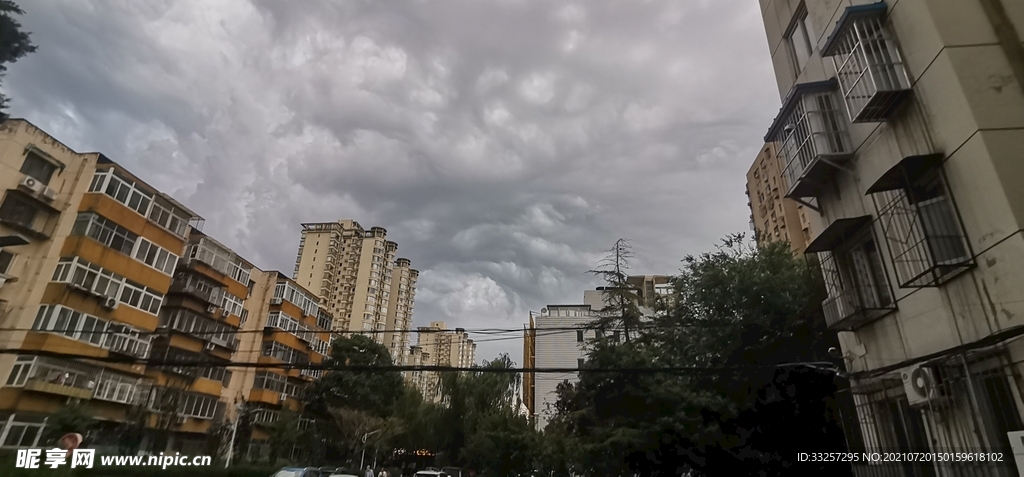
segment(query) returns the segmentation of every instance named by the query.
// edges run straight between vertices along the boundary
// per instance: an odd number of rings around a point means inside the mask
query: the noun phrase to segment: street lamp
[[[381,432],[384,429],[380,429],[364,434],[361,439],[363,446],[359,468],[360,472],[364,469],[363,468],[365,457],[365,446],[368,437],[374,434]]]

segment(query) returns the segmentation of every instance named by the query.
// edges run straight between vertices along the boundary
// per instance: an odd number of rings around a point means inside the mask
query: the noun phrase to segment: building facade
[[[1019,32],[1024,31],[1024,10],[1020,1],[996,0],[868,2],[760,0],[765,27],[783,105],[764,140],[779,143],[786,196],[819,211],[823,225],[804,252],[818,255],[830,297],[822,304],[829,327],[839,333],[857,412],[844,423],[851,449],[872,451],[997,452],[1012,456],[1022,430],[1021,369],[1024,345],[1019,339],[1024,308],[1024,160],[1024,59]],[[887,469],[891,475],[1019,475],[1011,465],[979,465],[923,462]],[[878,465],[857,465],[862,475],[881,475]]]
[[[0,237],[19,235],[29,243],[0,250],[0,347],[6,351],[0,355],[0,449],[49,446],[49,417],[63,407],[76,404],[96,422],[88,437],[92,447],[110,450],[132,442],[145,452],[173,451],[194,455],[208,454],[210,433],[219,425],[243,420],[251,424],[239,442],[254,441],[255,450],[265,446],[266,430],[283,407],[302,412],[300,401],[304,387],[321,372],[302,365],[322,363],[327,351],[333,317],[319,303],[317,297],[278,272],[264,272],[200,230],[200,216],[99,153],[77,153],[25,120],[11,119],[0,124]],[[253,368],[248,363],[263,363],[267,368]]]
[[[590,305],[549,305],[537,315],[532,316],[535,326],[526,332],[533,331],[530,341],[533,345],[533,350],[527,350],[526,354],[533,356],[533,367],[540,369],[544,368],[579,369],[586,359],[586,343],[597,337],[596,330],[586,329],[597,317]],[[529,403],[536,428],[541,431],[550,420],[557,397],[556,392],[557,385],[563,381],[576,382],[579,374],[573,371],[562,373],[526,373],[532,386],[523,388],[528,393],[523,400]]]
[[[766,143],[757,156],[747,174],[747,188],[748,206],[751,210],[750,224],[756,240],[760,243],[767,241],[783,241],[789,243],[795,254],[801,254],[810,242],[813,228],[811,222],[816,216],[814,211],[792,199],[784,197],[786,192],[782,176],[783,168],[779,158],[776,143]]]
[[[300,284],[310,290],[315,290],[320,301],[334,315],[333,331],[367,333],[379,343],[387,346],[395,363],[404,362],[409,350],[408,330],[411,330],[417,272],[408,259],[396,258],[398,243],[386,240],[387,232],[382,226],[366,230],[355,220],[340,220],[336,222],[302,224],[303,228],[293,278]]]
[[[468,368],[474,366],[476,355],[476,345],[464,329],[447,330],[445,322],[435,321],[424,327],[419,327],[417,331],[417,343],[412,349],[410,357],[405,363],[410,366],[430,366]],[[440,377],[438,373],[433,371],[408,371],[405,378],[419,389],[425,398],[437,402],[440,398]]]

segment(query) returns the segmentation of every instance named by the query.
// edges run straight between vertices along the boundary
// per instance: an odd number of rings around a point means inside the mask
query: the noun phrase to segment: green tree
[[[352,367],[389,367],[394,365],[387,349],[366,336],[356,335],[351,337],[338,338],[333,342],[330,354],[326,360],[327,371],[323,377],[314,383],[307,399],[309,412],[328,418],[330,409],[345,408],[364,411],[381,418],[387,417],[393,412],[395,404],[404,388],[404,382],[400,372],[393,370],[384,370],[348,369]]]
[[[623,329],[626,343],[631,341],[632,334],[639,331],[643,314],[640,309],[639,296],[639,290],[627,280],[630,261],[634,256],[628,240],[620,238],[608,252],[607,256],[600,262],[597,268],[588,272],[598,277],[604,282],[603,293],[604,306],[598,311],[598,318],[594,325],[603,330]]]
[[[13,0],[0,0],[0,78],[7,72],[7,63],[13,63],[27,54],[35,51],[36,47],[30,42],[29,32],[22,31],[20,22],[14,17],[25,14]],[[9,99],[0,91],[0,121],[7,119],[8,115],[4,112]]]
[[[271,466],[275,465],[279,457],[289,458],[293,447],[298,444],[303,432],[299,425],[299,414],[291,409],[285,408],[279,411],[278,419],[267,428],[268,442],[270,448],[269,459]]]
[[[783,475],[790,472],[796,450],[784,450],[779,442],[788,441],[791,447],[835,449],[836,428],[822,402],[830,398],[832,375],[791,363],[825,360],[825,351],[836,344],[835,334],[826,330],[820,306],[824,290],[813,266],[793,256],[786,244],[751,245],[740,235],[727,237],[717,251],[686,258],[680,275],[674,279],[675,289],[670,305],[637,340],[618,346],[595,341],[577,385],[562,385],[551,434],[566,436],[571,441],[574,470],[587,476],[641,473],[648,475],[678,475],[689,466],[710,475]],[[651,367],[747,367],[747,372],[670,374],[666,373],[605,372],[607,368],[642,368]],[[797,445],[794,438],[779,439],[783,433],[804,437]]]

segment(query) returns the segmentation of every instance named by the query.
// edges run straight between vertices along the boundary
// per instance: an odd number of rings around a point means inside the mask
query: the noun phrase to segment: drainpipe
[[[1001,0],[979,0],[987,17],[993,28],[1001,48],[1006,56],[1014,76],[1020,88],[1024,93],[1024,47],[1021,43],[1021,38],[1009,18]]]

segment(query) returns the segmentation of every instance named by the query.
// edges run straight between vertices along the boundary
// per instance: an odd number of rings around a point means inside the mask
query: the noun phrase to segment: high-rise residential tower
[[[783,168],[778,155],[778,147],[776,143],[769,142],[762,147],[747,174],[747,186],[748,206],[751,210],[750,227],[759,243],[774,241],[788,242],[795,253],[802,253],[810,242],[816,224],[817,216],[813,209],[784,196],[786,192],[782,176]]]
[[[411,268],[409,259],[396,259],[398,243],[386,240],[387,232],[382,226],[366,230],[355,220],[340,220],[336,222],[302,224],[303,228],[293,278],[305,288],[316,291],[321,304],[334,315],[333,331],[369,333],[377,342],[386,345],[396,362],[403,362],[408,350],[408,331],[411,326],[417,271]]]

